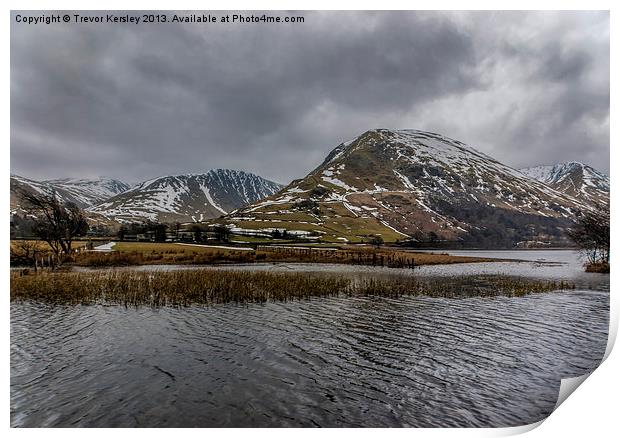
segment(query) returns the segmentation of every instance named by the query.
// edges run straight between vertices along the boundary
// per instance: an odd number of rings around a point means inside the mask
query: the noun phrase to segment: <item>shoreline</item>
[[[253,261],[221,260],[199,263],[183,260],[165,260],[153,259],[127,263],[123,260],[116,261],[112,259],[108,262],[87,264],[77,262],[66,262],[55,268],[50,272],[64,272],[82,269],[86,270],[132,268],[146,267],[150,266],[155,267],[174,266],[201,269],[199,268],[235,267],[273,265],[306,265],[347,266],[386,268],[400,270],[413,270],[423,266],[435,266],[486,263],[525,263],[529,261],[520,259],[460,256],[437,254],[431,254],[439,257],[435,260],[424,257],[413,257],[409,260],[411,264],[407,266],[407,261],[403,261],[401,266],[367,262],[328,260],[297,260],[293,259],[265,260],[257,259]],[[10,266],[10,271],[33,270],[33,266],[23,265]],[[48,267],[38,269],[45,272],[50,271]],[[115,254],[113,251],[105,254]],[[552,264],[555,262],[542,262]]]

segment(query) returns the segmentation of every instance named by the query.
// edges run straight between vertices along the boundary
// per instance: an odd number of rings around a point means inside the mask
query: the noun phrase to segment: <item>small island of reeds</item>
[[[541,280],[503,275],[477,275],[450,277],[431,277],[397,276],[363,278],[331,274],[285,273],[209,270],[196,270],[140,272],[115,270],[91,272],[45,272],[34,275],[22,275],[16,272],[11,274],[11,301],[29,300],[57,304],[116,304],[128,306],[174,306],[207,305],[232,302],[241,303],[256,303],[337,296],[374,296],[397,297],[409,295],[420,295],[451,298],[470,297],[516,296],[574,288],[573,284],[562,281]]]

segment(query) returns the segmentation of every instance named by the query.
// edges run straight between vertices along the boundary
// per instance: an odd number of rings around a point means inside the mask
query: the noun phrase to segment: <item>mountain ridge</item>
[[[294,181],[277,194],[239,211],[229,217],[232,227],[240,232],[279,228],[303,232],[309,237],[332,241],[363,241],[377,235],[391,241],[409,238],[416,240],[429,239],[482,241],[486,238],[514,244],[522,240],[563,240],[562,233],[571,224],[576,212],[588,207],[586,203],[527,176],[462,142],[428,131],[373,129],[336,146],[321,164],[303,178]]]
[[[120,222],[126,222],[150,220],[155,221],[168,221],[197,222],[221,216],[232,210],[242,207],[277,192],[283,185],[268,180],[249,172],[227,169],[213,169],[204,173],[194,173],[175,175],[168,175],[149,179],[88,209],[90,211]]]
[[[508,248],[520,243],[569,244],[564,231],[572,225],[577,212],[609,200],[609,177],[586,164],[573,162],[519,169],[512,168],[467,144],[433,132],[410,129],[400,130],[372,129],[334,147],[320,164],[305,176],[284,186],[249,172],[226,169],[213,169],[207,172],[159,176],[130,186],[117,180],[102,177],[97,180],[64,178],[39,182],[11,174],[11,210],[13,214],[13,186],[22,185],[39,192],[54,187],[63,199],[85,203],[92,199],[101,199],[107,190],[118,193],[85,208],[90,215],[119,223],[150,221],[175,222],[224,222],[236,233],[267,235],[279,229],[306,239],[330,242],[365,242],[381,237],[385,241],[442,241],[484,246],[490,241]],[[92,184],[95,188],[86,195],[79,190],[88,190]]]
[[[542,182],[559,191],[586,202],[593,203],[608,202],[610,189],[610,181],[607,175],[586,164],[575,161],[571,161],[557,164],[536,166],[520,169],[520,171],[531,178],[535,179]]]
[[[22,202],[20,192],[33,192],[41,194],[48,194],[55,193],[62,202],[73,202],[81,208],[86,208],[121,192],[129,188],[129,185],[117,179],[107,177],[91,178],[66,178],[38,181],[11,173],[10,179],[11,211],[23,211]]]

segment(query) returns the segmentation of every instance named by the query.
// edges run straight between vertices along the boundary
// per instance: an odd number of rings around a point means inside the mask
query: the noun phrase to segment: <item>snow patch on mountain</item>
[[[521,173],[531,178],[544,183],[548,185],[556,190],[579,199],[589,202],[605,202],[609,197],[610,185],[610,181],[608,176],[586,164],[573,161],[552,165],[538,166],[520,169]]]
[[[112,178],[102,177],[91,179],[58,179],[41,181],[37,181],[12,174],[11,177],[11,204],[19,207],[22,203],[21,198],[24,192],[30,191],[35,193],[49,195],[55,194],[61,202],[70,202],[74,203],[80,207],[85,208],[99,203],[128,189],[129,185],[121,181]]]
[[[571,224],[578,210],[592,208],[591,204],[549,184],[530,177],[461,142],[439,134],[417,130],[373,129],[334,148],[320,165],[304,178],[293,182],[280,193],[239,211],[240,216],[250,217],[256,224],[275,212],[284,216],[289,229],[297,229],[300,216],[314,217],[315,232],[324,231],[333,239],[344,237],[352,241],[363,241],[369,234],[382,233],[396,238],[396,233],[423,239],[430,235],[448,240],[469,238],[472,243],[493,239],[493,244],[509,245],[510,240],[528,237],[562,240],[563,230]],[[585,176],[587,187],[599,184],[598,180]]]
[[[227,169],[215,169],[203,174],[170,175],[152,179],[139,184],[123,193],[93,207],[89,210],[121,222],[128,222],[145,220],[162,221],[192,221],[213,218],[247,205],[274,194],[283,186],[247,172]]]
[[[42,181],[58,190],[63,190],[70,194],[75,199],[86,206],[90,206],[105,200],[127,190],[131,187],[127,184],[118,180],[106,177],[100,177],[95,179],[59,179]]]

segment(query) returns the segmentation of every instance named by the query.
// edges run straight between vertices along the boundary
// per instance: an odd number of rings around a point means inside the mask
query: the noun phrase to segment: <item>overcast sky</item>
[[[243,169],[284,184],[309,172],[338,144],[373,128],[407,128],[428,130],[458,139],[515,168],[574,160],[588,163],[609,173],[609,15],[605,12],[487,12],[465,13],[411,12],[337,12],[303,13],[306,22],[291,24],[46,24],[29,25],[15,22],[16,12],[11,13],[11,172],[35,179],[108,175],[131,183],[162,175],[204,172],[213,168]]]

